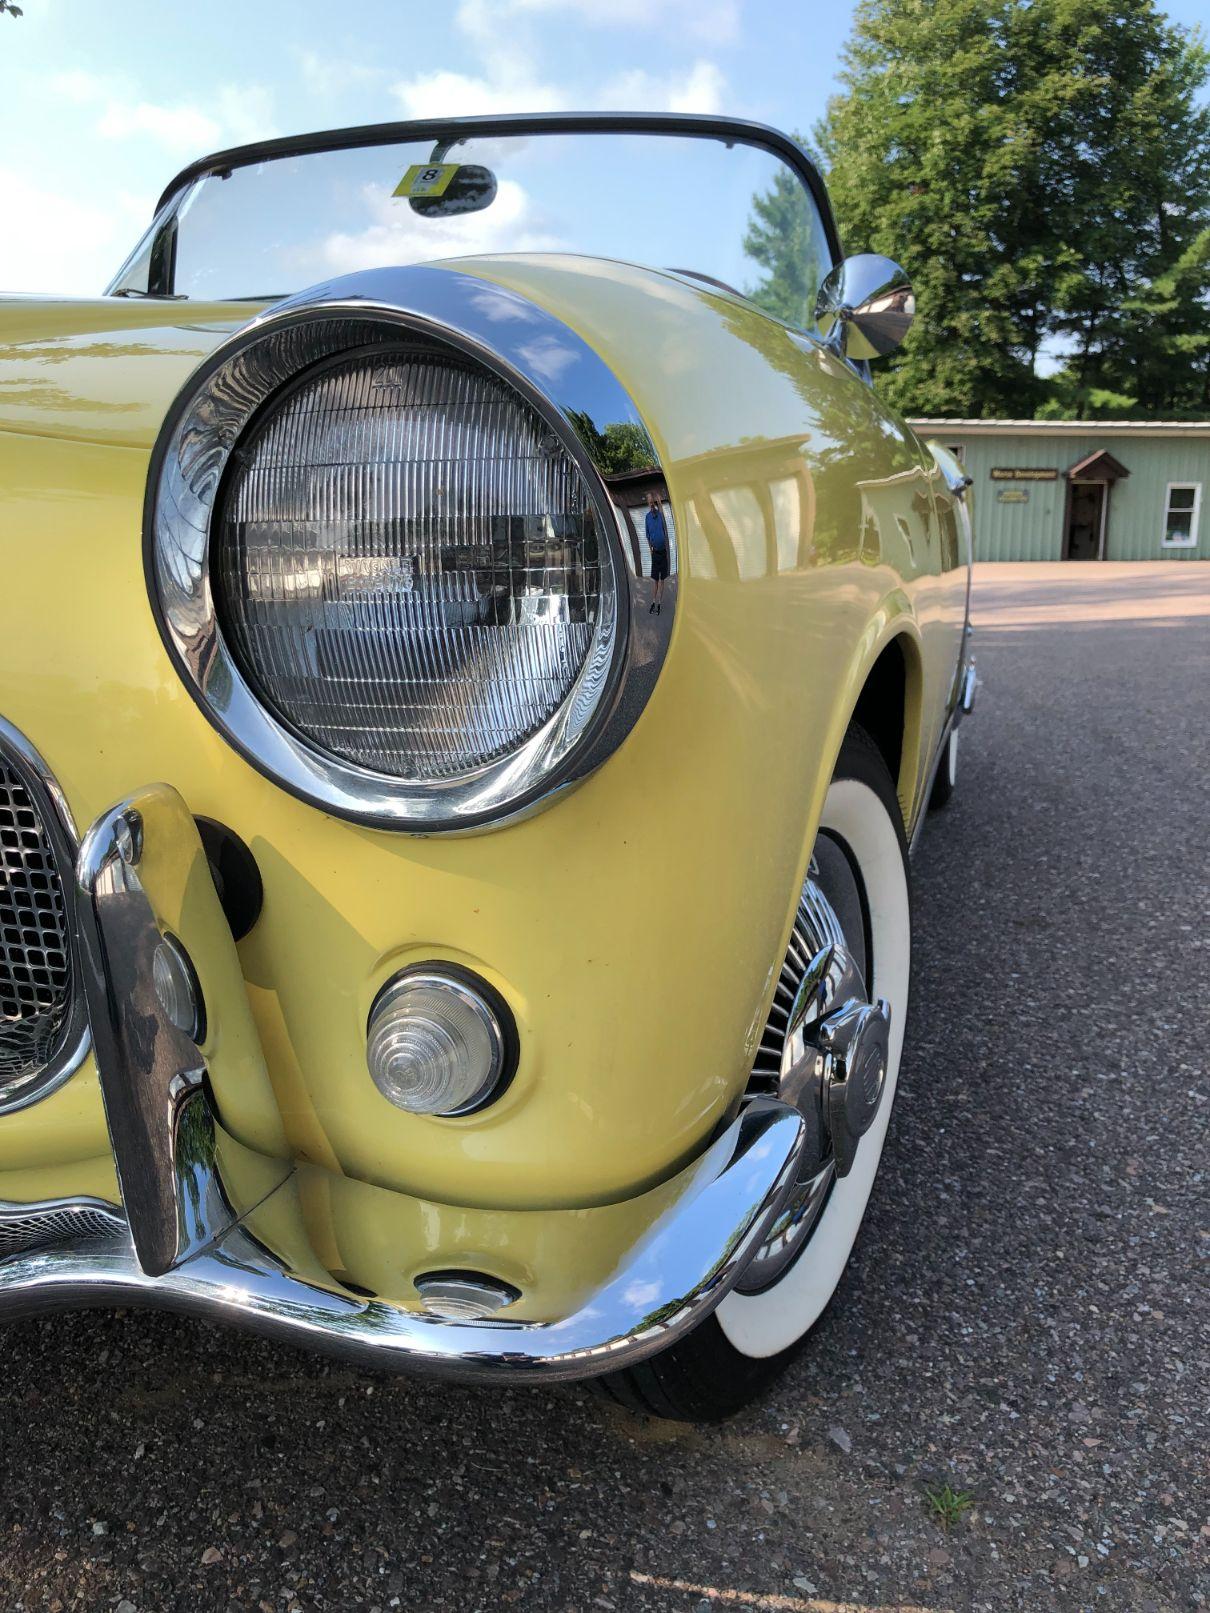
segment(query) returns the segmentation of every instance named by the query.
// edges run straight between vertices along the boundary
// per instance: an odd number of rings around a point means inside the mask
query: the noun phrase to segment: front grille
[[[74,1029],[72,963],[65,897],[54,848],[35,789],[9,757],[0,752],[0,1102],[24,1088],[57,1061]]]
[[[117,1236],[125,1230],[125,1222],[119,1211],[97,1200],[81,1199],[25,1205],[0,1202],[0,1259],[65,1242],[73,1244]]]

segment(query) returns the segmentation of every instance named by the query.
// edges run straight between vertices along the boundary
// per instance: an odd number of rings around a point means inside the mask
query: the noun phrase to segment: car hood
[[[257,313],[260,305],[107,299],[0,297],[0,430],[145,449],[150,449],[170,403],[188,375],[215,345]]]
[[[665,460],[691,458],[735,440],[738,419],[749,439],[782,429],[786,406],[797,416],[820,380],[803,378],[802,353],[781,324],[737,296],[670,273],[599,258],[557,254],[507,254],[445,260],[427,265],[492,281],[532,300],[576,331],[609,366],[632,397]],[[0,431],[150,451],[170,406],[189,376],[216,347],[260,312],[265,304],[103,298],[88,300],[0,296]],[[703,350],[715,351],[729,378],[726,386],[686,388],[686,377],[697,372]]]

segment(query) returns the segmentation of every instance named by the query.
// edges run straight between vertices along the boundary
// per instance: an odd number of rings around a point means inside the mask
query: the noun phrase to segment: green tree
[[[573,411],[568,413],[585,442],[590,445],[593,459],[599,469],[607,475],[651,468],[657,464],[654,448],[649,437],[643,427],[633,422],[612,422],[599,429],[585,411]]]
[[[924,414],[1029,416],[1042,407],[1080,412],[1197,408],[1207,385],[1207,256],[1202,234],[1210,225],[1210,110],[1197,99],[1210,74],[1210,61],[1199,37],[1167,21],[1152,0],[860,0],[840,84],[816,135],[847,249],[883,251],[904,263],[917,287],[919,317],[901,352],[880,368],[880,386],[899,407]],[[1056,345],[1070,356],[1055,380],[1039,374],[1039,359]]]
[[[1050,394],[1038,412],[1048,418],[1110,418],[1114,417],[1199,418],[1210,416],[1210,303],[1205,290],[1210,281],[1210,232],[1207,228],[1192,241],[1171,268],[1160,272],[1133,292],[1123,289],[1119,304],[1098,310],[1088,322],[1081,346],[1051,381]]]
[[[0,0],[0,14],[6,13],[15,17],[23,15],[22,8],[14,3],[13,0]]]
[[[1056,180],[1080,200],[1081,252],[1064,266],[1056,284],[1054,328],[1074,349],[1053,390],[1075,415],[1121,412],[1176,415],[1206,410],[1210,340],[1210,107],[1198,100],[1210,70],[1210,58],[1200,41],[1171,26],[1147,1],[1119,6],[1116,25],[1106,38],[1094,31],[1087,16],[1078,43],[1086,74],[1097,90],[1080,101],[1079,116],[1064,119],[1054,161]]]
[[[743,243],[747,256],[764,270],[762,282],[748,293],[757,304],[778,317],[794,324],[810,323],[822,274],[817,235],[811,224],[809,206],[800,183],[790,170],[782,167],[768,190],[754,198],[751,218]]]

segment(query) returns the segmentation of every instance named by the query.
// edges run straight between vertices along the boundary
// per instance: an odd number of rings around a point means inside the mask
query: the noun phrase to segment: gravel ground
[[[636,1421],[575,1391],[490,1393],[378,1378],[171,1316],[100,1314],[26,1322],[6,1329],[0,1395],[0,1608],[19,1609],[531,1609],[703,1610],[1189,1609],[1205,1599],[1207,1289],[1196,1259],[1206,1251],[1207,693],[1210,685],[1210,566],[986,567],[976,579],[981,703],[964,736],[959,794],[928,826],[917,857],[915,1006],[896,1114],[865,1230],[831,1315],[768,1401],[721,1429]],[[948,1483],[974,1501],[948,1532],[930,1517],[924,1490]]]

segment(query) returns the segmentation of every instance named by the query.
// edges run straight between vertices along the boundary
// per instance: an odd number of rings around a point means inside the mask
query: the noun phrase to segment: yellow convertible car
[[[751,1398],[804,1340],[838,1286],[870,1197],[896,1086],[911,979],[908,849],[928,805],[953,789],[958,722],[974,698],[967,629],[970,529],[961,465],[918,440],[872,391],[867,363],[900,341],[914,313],[910,285],[886,258],[842,257],[822,180],[797,143],[755,124],[684,116],[553,115],[362,127],[228,150],[194,163],[170,184],[146,237],[96,300],[0,300],[0,482],[5,582],[0,601],[0,1314],[86,1305],[168,1306],[377,1365],[469,1381],[594,1379],[630,1406],[673,1417],[721,1417]]]

